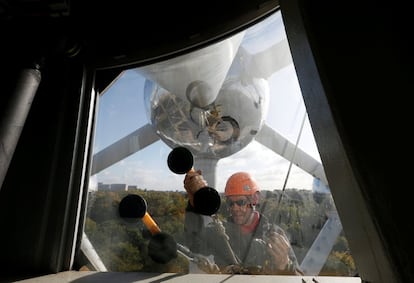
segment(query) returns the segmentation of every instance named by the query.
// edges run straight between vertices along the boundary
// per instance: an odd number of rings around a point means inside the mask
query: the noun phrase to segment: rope
[[[279,206],[281,202],[281,200],[284,195],[288,179],[289,179],[290,174],[293,163],[297,151],[299,140],[300,142],[300,137],[301,137],[304,125],[305,119],[307,115],[306,110],[305,112],[302,121],[298,136],[296,141],[294,150],[291,158],[286,176],[284,182],[282,189],[282,192],[279,197],[277,207],[279,213]]]

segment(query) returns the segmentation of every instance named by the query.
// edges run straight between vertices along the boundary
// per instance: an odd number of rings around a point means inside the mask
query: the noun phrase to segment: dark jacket
[[[213,255],[215,263],[219,266],[220,269],[233,265],[241,266],[247,270],[255,270],[250,273],[279,274],[302,274],[292,247],[289,254],[290,262],[286,270],[275,270],[272,260],[268,251],[266,240],[266,234],[273,229],[285,235],[288,240],[286,233],[278,226],[274,224],[270,224],[267,218],[263,215],[260,216],[260,220],[256,229],[251,233],[242,233],[239,225],[232,223],[230,219],[223,221],[207,216],[202,215],[195,213],[190,205],[186,208],[185,229],[185,244],[192,252],[206,255]]]

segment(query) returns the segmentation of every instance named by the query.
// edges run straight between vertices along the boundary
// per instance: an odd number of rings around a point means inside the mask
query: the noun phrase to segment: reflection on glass
[[[94,148],[93,167],[98,169],[92,171],[87,214],[84,232],[107,269],[112,271],[175,272],[206,272],[197,267],[197,262],[213,260],[209,255],[196,255],[184,245],[184,217],[188,199],[183,186],[183,175],[174,174],[167,166],[167,156],[173,147],[184,146],[191,150],[195,158],[194,168],[201,170],[208,184],[223,194],[226,180],[233,173],[239,171],[251,172],[260,185],[262,193],[261,212],[286,231],[297,258],[306,275],[327,275],[352,276],[357,272],[333,202],[307,117],[291,59],[281,16],[278,12],[249,29],[204,49],[149,66],[127,70],[103,93],[100,102]],[[127,223],[118,216],[117,206],[126,194],[138,194],[146,200],[149,212],[163,231],[173,236],[181,250],[178,257],[165,264],[154,263],[148,255],[148,242],[150,236],[141,222]],[[229,214],[224,202],[216,217],[223,220]]]

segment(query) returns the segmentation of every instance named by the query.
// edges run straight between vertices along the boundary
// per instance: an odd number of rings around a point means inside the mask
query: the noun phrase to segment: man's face
[[[246,196],[240,195],[242,196],[231,196],[227,197],[226,202],[228,208],[231,214],[232,218],[234,222],[235,223],[239,225],[247,224],[248,221],[252,212],[252,208],[250,204],[250,202],[247,196]]]

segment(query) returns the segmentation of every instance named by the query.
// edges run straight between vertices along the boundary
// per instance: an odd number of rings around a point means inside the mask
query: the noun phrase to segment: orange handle
[[[147,211],[144,216],[143,215],[142,220],[146,227],[148,228],[152,235],[154,235],[161,232],[160,228],[159,227],[153,219],[149,214]]]

